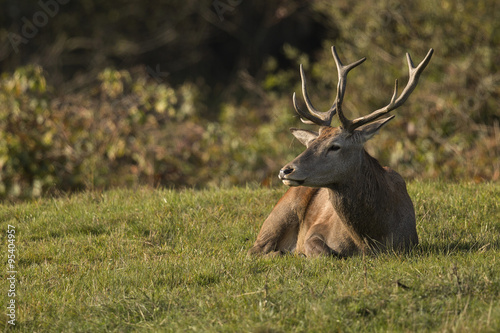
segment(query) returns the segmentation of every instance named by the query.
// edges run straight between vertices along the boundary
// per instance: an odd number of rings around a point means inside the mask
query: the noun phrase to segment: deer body
[[[265,222],[250,253],[256,254],[293,252],[301,253],[307,256],[328,255],[350,256],[369,248],[381,250],[388,247],[406,251],[418,242],[413,204],[407,192],[404,180],[398,173],[388,168],[384,168],[363,149],[354,177],[346,177],[341,181],[316,188],[301,186],[291,187],[275,207]]]
[[[305,151],[281,169],[279,176],[283,183],[291,187],[276,205],[264,223],[253,246],[248,253],[252,255],[273,255],[289,252],[296,252],[309,256],[326,255],[349,256],[362,252],[388,249],[407,250],[418,243],[414,209],[403,179],[398,173],[386,167],[382,167],[377,160],[369,155],[363,147],[364,143],[375,135],[393,116],[380,120],[375,120],[399,106],[404,102],[415,87],[420,74],[430,60],[433,49],[416,68],[409,57],[410,79],[401,96],[397,98],[397,80],[395,91],[389,105],[366,116],[353,120],[344,117],[341,105],[345,89],[346,77],[349,70],[362,63],[364,59],[346,66],[342,65],[334,48],[332,50],[339,73],[339,82],[336,101],[328,112],[317,112],[308,99],[304,75],[301,66],[302,88],[308,112],[302,111],[293,97],[295,109],[306,121],[321,125],[319,133],[297,129],[291,129],[294,136],[307,147]],[[341,127],[330,127],[331,118],[338,112],[341,123]]]

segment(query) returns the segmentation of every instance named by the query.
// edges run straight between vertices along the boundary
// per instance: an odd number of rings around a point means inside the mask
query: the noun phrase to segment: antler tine
[[[364,62],[366,58],[362,58],[355,62],[348,65],[343,65],[338,56],[335,46],[332,46],[332,52],[336,65],[339,79],[337,88],[336,103],[336,107],[339,118],[341,123],[344,128],[348,129],[351,127],[352,121],[346,118],[343,112],[342,108],[342,104],[345,92],[347,80],[347,75],[350,70]]]
[[[407,55],[407,59],[409,71],[409,76],[408,83],[401,94],[397,99],[398,84],[398,80],[395,81],[395,86],[393,95],[388,105],[371,113],[366,116],[358,118],[352,121],[349,128],[351,132],[355,129],[363,125],[373,121],[395,109],[402,105],[405,102],[416,87],[421,74],[428,64],[433,54],[434,51],[431,47],[426,56],[416,68],[408,52]]]
[[[322,126],[329,126],[333,117],[336,112],[336,108],[335,103],[327,112],[321,112],[315,109],[310,100],[308,95],[307,88],[306,80],[302,64],[300,66],[300,71],[302,86],[302,92],[304,99],[308,112],[303,111],[298,105],[295,93],[293,95],[293,102],[296,112],[300,115],[301,119],[304,123],[311,123],[316,124]]]

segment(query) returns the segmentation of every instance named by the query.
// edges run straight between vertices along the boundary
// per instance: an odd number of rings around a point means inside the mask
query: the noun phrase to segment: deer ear
[[[387,118],[376,121],[362,127],[357,130],[356,131],[361,138],[362,141],[365,142],[372,138],[384,125],[395,117],[394,115]]]
[[[313,131],[305,130],[294,128],[290,128],[290,130],[294,136],[296,138],[303,144],[307,147],[320,135],[318,133]]]

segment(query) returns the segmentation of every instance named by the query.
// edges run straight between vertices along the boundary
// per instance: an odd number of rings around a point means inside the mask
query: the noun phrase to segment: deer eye
[[[332,145],[329,149],[328,151],[338,151],[340,148],[340,146],[336,145]]]

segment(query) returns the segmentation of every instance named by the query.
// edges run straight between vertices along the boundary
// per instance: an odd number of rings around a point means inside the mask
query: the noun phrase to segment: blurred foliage
[[[205,107],[200,104],[196,86],[187,83],[176,90],[165,84],[152,80],[142,68],[129,71],[107,68],[100,73],[96,82],[83,93],[57,97],[52,92],[54,88],[48,87],[41,67],[28,66],[17,69],[13,75],[4,75],[1,82],[0,164],[1,170],[0,195],[11,197],[40,196],[44,190],[63,191],[143,184],[192,187],[207,185],[239,184],[260,178],[264,180],[272,170],[280,168],[271,156],[286,155],[284,147],[276,144],[275,125],[284,128],[288,125],[280,121],[262,124],[253,110],[227,105],[221,113],[219,121],[209,121],[202,117]]]
[[[415,63],[420,62],[431,46],[436,51],[418,86],[406,104],[394,113],[397,117],[370,146],[373,153],[408,177],[421,177],[493,179],[498,180],[500,176],[500,139],[498,102],[500,95],[500,20],[500,6],[496,1],[484,0],[473,3],[468,1],[419,1],[404,3],[388,0],[376,2],[352,4],[346,1],[333,4],[327,1],[315,2],[316,10],[330,13],[335,23],[341,26],[339,30],[346,33],[329,42],[340,46],[343,58],[353,61],[367,54],[368,60],[361,69],[351,74],[347,98],[351,97],[349,104],[352,114],[358,116],[387,104],[391,96],[395,77],[400,79],[400,86],[407,79],[404,52],[410,52]],[[315,64],[312,72],[319,74],[326,71],[335,73],[334,65],[325,52],[325,57]],[[325,78],[317,74],[317,79],[333,86],[336,77]]]
[[[223,2],[229,7],[216,7],[214,1],[203,4],[193,1],[118,1],[112,5],[92,0],[58,5],[56,12],[28,38],[23,34],[27,20],[33,24],[36,13],[44,10],[38,2],[4,1],[6,10],[0,13],[0,55],[2,75],[0,81],[0,198],[36,197],[48,193],[144,184],[178,187],[224,186],[256,181],[266,185],[277,184],[277,170],[303,149],[288,132],[288,127],[301,126],[291,104],[291,92],[300,93],[299,63],[303,64],[308,78],[310,95],[317,108],[329,109],[335,95],[337,75],[329,47],[335,44],[345,64],[366,56],[368,60],[350,73],[344,106],[350,117],[360,116],[386,105],[390,99],[395,78],[403,87],[407,79],[405,52],[410,52],[415,63],[419,62],[432,46],[435,53],[418,86],[404,106],[393,112],[398,117],[366,146],[369,152],[408,178],[496,180],[500,179],[500,113],[497,108],[500,94],[500,6],[496,1],[418,1],[405,3],[389,0],[354,3],[346,0],[335,1]]]

